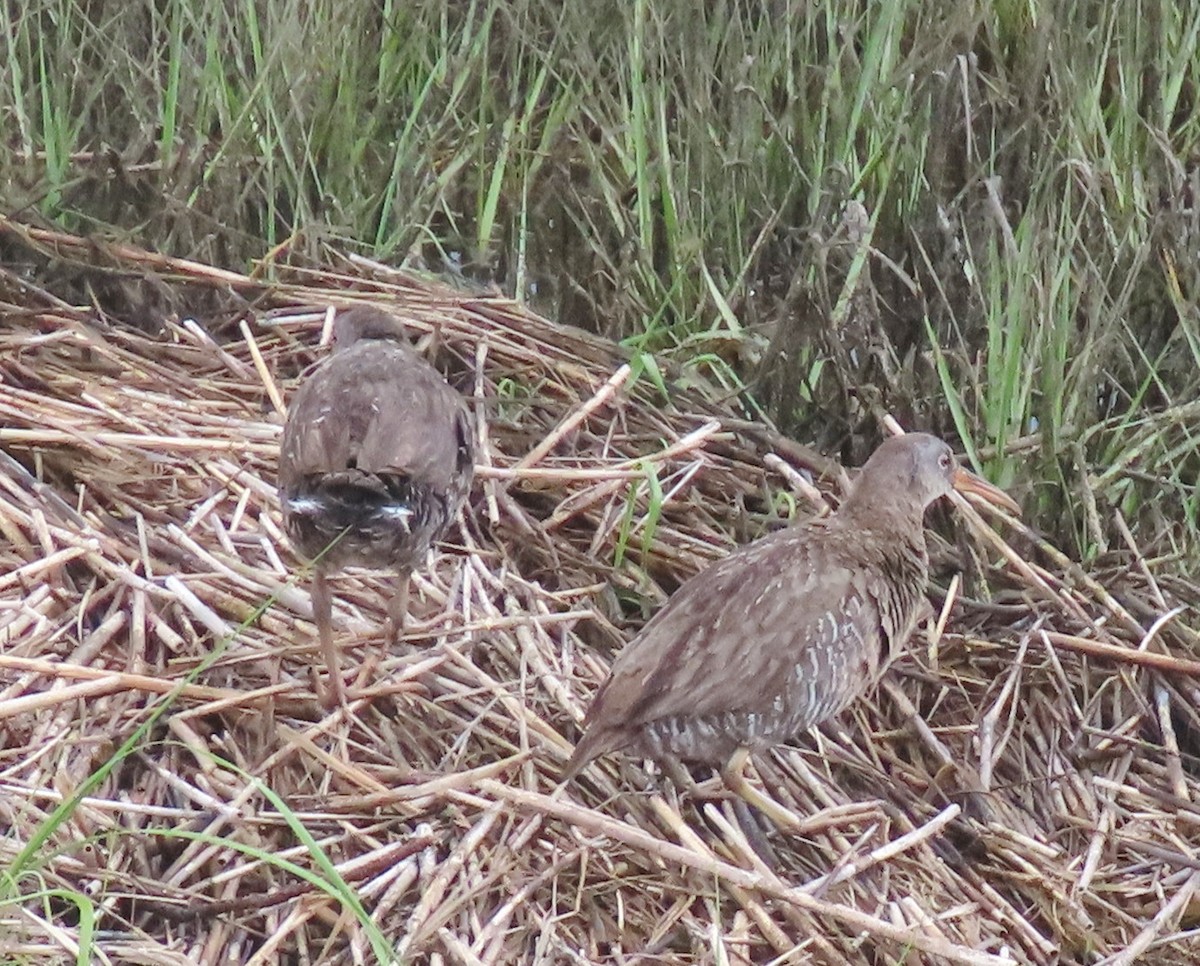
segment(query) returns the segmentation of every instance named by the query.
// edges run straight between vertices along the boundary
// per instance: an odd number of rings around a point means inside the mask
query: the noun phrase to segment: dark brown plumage
[[[720,766],[736,763],[726,780],[746,791],[739,774],[746,755],[783,742],[841,711],[874,684],[904,645],[917,619],[929,569],[922,518],[927,505],[954,489],[971,492],[1016,512],[1016,504],[998,489],[958,466],[949,447],[933,436],[912,434],[885,441],[866,463],[848,498],[834,515],[771,534],[732,553],[685,583],[633,641],[619,654],[586,717],[585,732],[563,774],[567,781],[600,754],[628,747],[647,758],[701,761]]]
[[[304,380],[290,404],[280,452],[279,487],[286,530],[296,550],[314,563],[313,608],[331,680],[326,703],[341,701],[343,691],[331,626],[331,605],[325,573],[349,564],[398,571],[398,585],[389,607],[393,638],[401,632],[406,614],[410,574],[449,525],[470,488],[473,470],[473,449],[468,415],[460,395],[410,346],[400,320],[377,308],[359,307],[340,312],[335,321],[333,353]]]

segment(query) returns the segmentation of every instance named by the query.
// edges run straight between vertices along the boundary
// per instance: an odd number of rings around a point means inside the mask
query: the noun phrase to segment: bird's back
[[[474,457],[468,419],[462,400],[433,367],[403,342],[373,339],[357,342],[327,359],[302,384],[291,404],[281,446],[279,481],[287,531],[301,553],[313,558],[337,539],[325,560],[332,565],[358,563],[370,566],[413,566],[454,517],[470,485]]]

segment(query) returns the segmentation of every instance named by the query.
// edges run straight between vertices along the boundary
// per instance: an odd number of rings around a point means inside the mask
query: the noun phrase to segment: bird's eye
[[[947,452],[943,452],[939,458],[939,465],[943,470],[947,470],[951,467],[952,461],[952,455]]]

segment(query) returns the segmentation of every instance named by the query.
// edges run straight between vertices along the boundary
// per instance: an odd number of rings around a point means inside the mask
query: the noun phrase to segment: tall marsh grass
[[[607,332],[644,358],[669,357],[679,377],[710,380],[772,415],[787,431],[855,457],[870,444],[847,443],[884,408],[910,423],[956,434],[998,480],[1022,490],[1036,520],[1090,556],[1114,546],[1113,512],[1120,511],[1142,540],[1175,555],[1196,550],[1200,328],[1197,323],[1197,187],[1200,9],[1166,0],[1116,4],[1035,2],[614,2],[234,0],[213,4],[163,0],[109,4],[40,0],[4,7],[0,201],[5,211],[239,268],[256,259],[313,261],[346,249],[503,289],[557,319]]]

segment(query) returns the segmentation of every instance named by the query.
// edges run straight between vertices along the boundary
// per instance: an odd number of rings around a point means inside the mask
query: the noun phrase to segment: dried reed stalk
[[[621,614],[608,587],[654,604],[708,561],[775,525],[773,493],[794,485],[811,506],[838,498],[837,468],[691,387],[663,400],[645,383],[631,384],[614,345],[550,323],[505,299],[473,297],[393,272],[285,270],[278,283],[0,221],[7,242],[87,269],[234,294],[227,325],[169,321],[150,338],[30,287],[7,289],[0,353],[0,716],[4,865],[31,846],[43,886],[91,896],[97,915],[96,955],[112,961],[356,961],[371,956],[367,935],[348,907],[316,883],[338,875],[392,945],[410,958],[461,963],[752,962],[1048,963],[1155,948],[1162,962],[1193,962],[1178,931],[1194,924],[1200,789],[1186,734],[1172,727],[1170,709],[1195,698],[1198,662],[1182,613],[1140,622],[1122,604],[1151,582],[1156,616],[1173,604],[1146,565],[1110,579],[1084,573],[1014,522],[967,513],[981,575],[1005,603],[981,602],[979,586],[955,587],[928,651],[916,644],[883,693],[824,729],[757,762],[766,789],[804,820],[805,835],[771,835],[776,862],[764,865],[722,805],[645,777],[640,762],[609,756],[561,791],[555,778],[611,654],[645,616]],[[282,404],[309,363],[329,304],[379,301],[403,315],[480,412],[481,470],[466,522],[414,587],[415,622],[401,651],[384,649],[382,578],[358,572],[338,578],[338,624],[361,671],[360,701],[325,717],[313,699],[311,606],[281,532],[273,483]],[[0,936],[17,937],[27,956],[62,956],[81,941],[73,908],[16,899],[0,908]],[[46,823],[165,699],[168,712],[62,819]],[[664,500],[653,534],[646,531],[647,473],[656,473]]]

